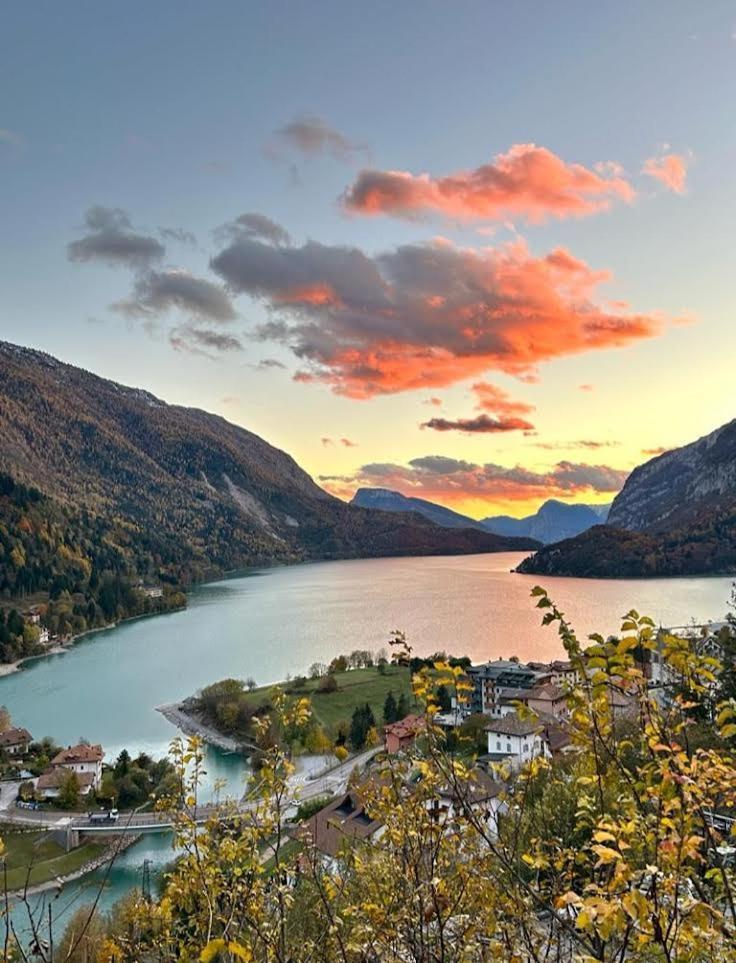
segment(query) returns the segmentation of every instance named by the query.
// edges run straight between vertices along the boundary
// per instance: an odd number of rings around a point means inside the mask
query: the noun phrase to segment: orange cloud
[[[534,381],[539,363],[588,351],[622,347],[661,333],[663,318],[599,303],[598,286],[611,279],[608,271],[594,269],[561,247],[535,258],[521,239],[497,248],[459,248],[447,241],[405,245],[372,257],[357,249],[309,242],[301,246],[270,245],[256,238],[238,236],[213,259],[210,266],[225,280],[230,290],[261,299],[272,311],[272,319],[257,329],[256,337],[288,346],[304,364],[295,376],[298,381],[325,383],[338,394],[359,399],[415,389],[437,389],[495,370]]]
[[[617,165],[604,163],[592,170],[580,164],[568,164],[548,149],[531,144],[516,144],[507,153],[497,155],[491,162],[474,169],[436,178],[426,174],[415,175],[404,171],[363,170],[341,199],[346,210],[367,215],[387,214],[402,217],[412,217],[426,213],[437,213],[454,219],[503,221],[508,218],[520,217],[532,223],[540,223],[551,217],[560,218],[589,215],[607,209],[613,200],[631,201],[636,193]]]
[[[507,467],[491,463],[481,465],[440,455],[430,455],[413,459],[406,465],[390,463],[370,463],[362,466],[351,476],[320,476],[320,481],[329,490],[341,497],[348,497],[360,486],[389,488],[407,495],[454,503],[481,500],[491,502],[526,502],[530,500],[618,492],[629,473],[606,465],[592,465],[567,461],[559,461],[546,472],[535,472],[518,465]]]
[[[658,157],[651,157],[645,161],[642,169],[643,173],[654,178],[664,185],[670,191],[681,194],[685,191],[688,166],[688,159],[682,155],[671,153]]]
[[[504,390],[486,382],[477,382],[471,387],[478,400],[476,407],[480,410],[499,415],[521,416],[533,412],[536,408],[529,403],[513,400]]]

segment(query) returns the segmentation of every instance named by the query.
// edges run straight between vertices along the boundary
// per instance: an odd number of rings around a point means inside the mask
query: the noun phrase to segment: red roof
[[[91,745],[80,743],[79,745],[61,750],[51,761],[51,766],[58,766],[71,765],[83,763],[94,763],[102,761],[104,754],[101,745]]]
[[[21,745],[32,741],[31,734],[24,728],[13,727],[0,733],[0,748],[6,748]]]
[[[393,723],[388,724],[384,726],[384,736],[393,735],[399,739],[415,736],[424,726],[424,718],[418,715],[410,714],[403,719]]]

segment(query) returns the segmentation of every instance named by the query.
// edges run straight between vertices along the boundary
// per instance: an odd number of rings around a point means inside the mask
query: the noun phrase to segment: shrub
[[[336,692],[338,689],[338,684],[334,674],[329,674],[322,677],[318,683],[316,691],[321,694],[328,694]]]

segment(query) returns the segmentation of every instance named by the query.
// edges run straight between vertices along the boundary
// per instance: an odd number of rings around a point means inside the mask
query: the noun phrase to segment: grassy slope
[[[75,871],[89,861],[97,857],[104,848],[103,844],[87,843],[68,853],[45,832],[10,832],[4,831],[2,835],[5,846],[4,860],[7,867],[7,886],[9,890],[21,889],[29,879],[29,885],[36,885]],[[32,862],[32,868],[28,878],[28,867]]]
[[[411,699],[410,673],[407,667],[386,666],[386,675],[381,675],[376,668],[357,669],[335,674],[339,690],[329,694],[321,694],[315,691],[320,680],[308,680],[304,691],[297,694],[310,698],[315,719],[328,730],[333,731],[339,721],[349,722],[355,708],[368,702],[379,726],[383,719],[383,706],[387,693],[392,690],[397,701],[403,692]],[[272,692],[273,686],[256,689],[250,696],[255,704],[260,703]]]

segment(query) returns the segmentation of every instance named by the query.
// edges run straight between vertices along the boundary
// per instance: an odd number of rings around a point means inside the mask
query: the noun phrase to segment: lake
[[[357,648],[380,649],[393,629],[403,629],[418,655],[442,649],[477,661],[516,654],[524,660],[553,658],[562,654],[555,631],[540,626],[540,614],[528,594],[539,578],[510,573],[523,555],[504,553],[476,556],[353,560],[268,569],[196,587],[191,593],[187,610],[130,622],[85,637],[68,653],[31,661],[21,671],[0,679],[0,703],[7,706],[15,724],[27,727],[35,737],[51,735],[62,745],[84,738],[103,745],[109,759],[122,749],[162,754],[176,731],[154,708],[178,700],[223,677],[252,677],[261,685],[306,672],[311,664]],[[723,618],[732,587],[730,578],[695,578],[616,581],[546,578],[544,584],[581,634],[616,631],[622,615],[632,606],[666,625]]]
[[[68,653],[31,661],[19,672],[0,679],[0,703],[8,706],[15,724],[27,727],[35,737],[51,735],[61,744],[75,743],[80,737],[103,744],[109,761],[123,748],[162,755],[177,732],[154,708],[180,699],[223,677],[253,677],[260,685],[307,672],[310,664],[356,648],[380,649],[393,629],[404,629],[417,655],[442,649],[480,661],[515,654],[524,660],[545,660],[563,655],[555,631],[540,625],[541,615],[528,596],[539,577],[511,573],[524,555],[504,553],[472,556],[359,560],[318,563],[262,570],[197,587],[191,592],[187,610],[130,622],[87,636]],[[633,606],[666,626],[724,618],[730,596],[731,578],[695,578],[615,581],[545,578],[544,584],[581,634],[616,631],[621,617]],[[145,858],[160,866],[172,857],[167,840],[148,838],[128,850],[114,870],[102,905],[108,906],[131,886],[140,885],[140,869]],[[235,793],[245,770],[241,758],[210,750],[206,761],[210,779],[226,778]],[[100,876],[65,888],[54,907],[77,907]]]

